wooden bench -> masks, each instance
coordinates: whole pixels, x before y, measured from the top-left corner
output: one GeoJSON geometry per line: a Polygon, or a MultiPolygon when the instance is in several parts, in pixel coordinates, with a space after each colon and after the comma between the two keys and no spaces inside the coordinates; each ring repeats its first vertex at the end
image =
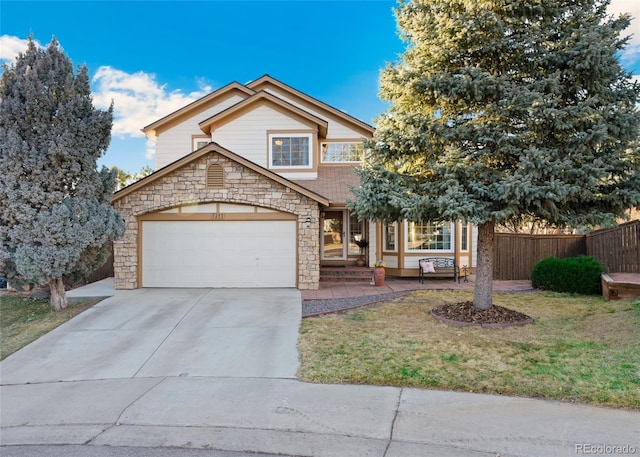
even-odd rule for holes
{"type": "Polygon", "coordinates": [[[419,268],[419,282],[424,284],[424,278],[432,275],[440,277],[449,275],[453,276],[454,282],[460,283],[460,270],[454,258],[438,257],[433,257],[429,258],[423,258],[418,260],[419,268]],[[432,263],[434,271],[430,272],[426,270],[428,267],[427,263],[432,263]]]}

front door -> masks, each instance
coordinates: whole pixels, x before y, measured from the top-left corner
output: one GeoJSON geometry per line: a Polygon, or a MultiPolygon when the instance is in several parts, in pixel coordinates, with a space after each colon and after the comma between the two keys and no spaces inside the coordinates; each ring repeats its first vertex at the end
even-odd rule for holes
{"type": "Polygon", "coordinates": [[[323,214],[323,237],[322,256],[323,260],[342,260],[346,259],[344,237],[345,239],[345,234],[344,211],[339,210],[337,211],[325,211],[323,214]]]}
{"type": "Polygon", "coordinates": [[[358,221],[356,216],[351,214],[346,210],[332,210],[323,212],[322,260],[345,260],[349,259],[354,260],[364,252],[357,244],[360,240],[366,239],[364,222],[358,221]]]}

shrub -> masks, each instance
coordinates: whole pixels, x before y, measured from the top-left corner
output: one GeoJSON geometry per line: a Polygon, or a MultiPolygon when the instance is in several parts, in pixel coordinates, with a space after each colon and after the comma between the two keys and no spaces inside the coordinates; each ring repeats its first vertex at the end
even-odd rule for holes
{"type": "Polygon", "coordinates": [[[531,277],[533,287],[541,289],[562,292],[575,293],[587,295],[597,295],[602,293],[600,276],[604,271],[602,264],[592,257],[583,256],[561,259],[550,257],[540,261],[534,266],[531,277]]]}

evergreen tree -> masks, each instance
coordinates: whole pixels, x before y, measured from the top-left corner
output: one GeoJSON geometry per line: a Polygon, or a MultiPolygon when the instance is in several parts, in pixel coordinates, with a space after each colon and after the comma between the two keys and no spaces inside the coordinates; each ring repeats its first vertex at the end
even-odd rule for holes
{"type": "Polygon", "coordinates": [[[93,108],[87,68],[80,66],[76,75],[69,58],[62,53],[55,38],[45,50],[39,50],[31,37],[26,52],[19,55],[15,63],[5,67],[0,82],[0,245],[1,271],[11,278],[35,284],[49,284],[52,308],[59,310],[67,306],[63,277],[90,271],[106,259],[104,248],[108,241],[122,234],[124,225],[122,219],[109,204],[115,185],[115,174],[104,168],[97,170],[97,160],[105,151],[109,143],[113,108],[104,111],[93,108]]]}
{"type": "Polygon", "coordinates": [[[116,174],[116,190],[120,190],[130,184],[132,177],[131,173],[125,171],[121,169],[116,166],[112,166],[110,170],[116,174]]]}
{"type": "Polygon", "coordinates": [[[147,176],[153,173],[155,171],[149,165],[145,165],[136,173],[131,173],[114,166],[110,170],[116,174],[117,183],[116,190],[120,190],[129,185],[134,183],[147,176]]]}
{"type": "Polygon", "coordinates": [[[360,217],[389,221],[404,219],[416,221],[468,220],[478,225],[478,250],[474,305],[483,310],[492,307],[493,237],[495,224],[507,224],[527,220],[543,220],[557,226],[595,224],[623,215],[626,210],[640,203],[640,155],[638,147],[640,87],[620,65],[616,55],[626,46],[628,39],[620,35],[630,24],[630,16],[610,17],[606,12],[609,0],[412,0],[402,2],[395,11],[399,30],[408,47],[397,63],[388,65],[381,73],[381,96],[391,107],[377,119],[377,129],[370,145],[371,154],[361,173],[362,183],[351,206],[360,217]]]}

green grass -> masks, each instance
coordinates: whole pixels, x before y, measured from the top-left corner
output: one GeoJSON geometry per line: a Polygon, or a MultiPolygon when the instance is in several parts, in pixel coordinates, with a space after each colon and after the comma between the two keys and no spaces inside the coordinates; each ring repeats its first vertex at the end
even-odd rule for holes
{"type": "Polygon", "coordinates": [[[301,356],[300,379],[313,382],[348,383],[405,386],[547,398],[640,410],[640,300],[606,301],[600,297],[582,296],[549,292],[512,294],[494,294],[494,303],[525,313],[534,318],[534,324],[503,329],[451,326],[435,320],[429,313],[432,308],[444,303],[472,299],[469,291],[419,291],[410,295],[352,312],[305,319],[302,324],[299,346],[301,356]]]}
{"type": "Polygon", "coordinates": [[[69,305],[66,309],[57,312],[52,309],[48,300],[33,299],[16,294],[6,294],[0,295],[0,361],[23,347],[100,301],[99,299],[69,305]]]}

